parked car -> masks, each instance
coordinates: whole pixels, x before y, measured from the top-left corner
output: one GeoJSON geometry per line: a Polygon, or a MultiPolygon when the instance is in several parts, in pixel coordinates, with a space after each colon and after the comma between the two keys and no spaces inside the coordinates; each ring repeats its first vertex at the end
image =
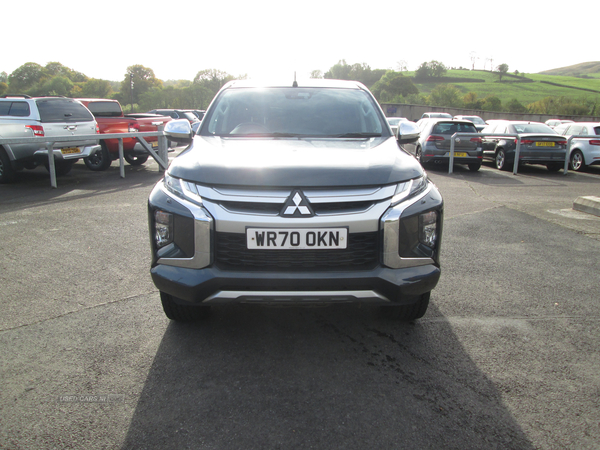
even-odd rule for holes
{"type": "MultiPolygon", "coordinates": [[[[98,133],[98,126],[91,112],[83,105],[74,99],[61,97],[31,97],[27,95],[6,95],[0,98],[0,138],[46,137],[59,140],[54,142],[53,153],[55,161],[55,170],[57,175],[65,175],[70,171],[72,166],[78,159],[88,157],[100,150],[97,139],[83,139],[79,141],[61,142],[59,137],[78,135],[93,135],[98,133]]],[[[39,165],[49,166],[46,143],[25,143],[23,144],[0,144],[0,183],[7,183],[14,179],[17,171],[24,169],[32,169],[39,165]]]]}
{"type": "Polygon", "coordinates": [[[573,121],[572,120],[556,119],[550,119],[545,122],[545,124],[548,126],[553,129],[559,125],[567,123],[573,123],[573,121]]]}
{"type": "Polygon", "coordinates": [[[567,142],[564,136],[559,135],[547,125],[538,122],[516,121],[499,120],[492,123],[482,130],[483,155],[485,159],[493,160],[497,169],[502,170],[509,170],[513,169],[517,139],[512,137],[493,136],[505,134],[521,136],[521,144],[519,160],[519,164],[538,164],[545,165],[549,171],[558,171],[563,167],[566,154],[566,146],[567,142]]]}
{"type": "MultiPolygon", "coordinates": [[[[411,153],[424,165],[431,163],[448,163],[452,135],[456,133],[478,133],[472,121],[451,119],[421,119],[417,124],[421,131],[419,139],[414,143],[410,143],[403,146],[411,153]]],[[[455,143],[454,164],[466,164],[472,172],[480,169],[482,162],[482,148],[480,135],[471,137],[458,137],[455,143]]]]}
{"type": "Polygon", "coordinates": [[[203,118],[205,114],[205,111],[203,110],[191,110],[192,113],[201,121],[203,118]]]}
{"type": "Polygon", "coordinates": [[[438,118],[452,118],[452,115],[447,113],[433,112],[425,112],[421,117],[421,119],[438,118]]]}
{"type": "Polygon", "coordinates": [[[463,120],[468,120],[474,123],[475,127],[476,127],[477,131],[481,131],[486,126],[486,122],[480,117],[475,115],[457,115],[453,117],[455,118],[453,119],[463,120]]]}
{"type": "Polygon", "coordinates": [[[408,119],[403,117],[387,117],[387,120],[394,134],[397,132],[399,122],[404,121],[408,121],[408,119]]]}
{"type": "MultiPolygon", "coordinates": [[[[101,134],[114,133],[149,132],[157,131],[159,125],[163,125],[172,119],[168,116],[146,115],[139,114],[135,115],[124,114],[120,104],[117,100],[109,99],[79,98],[78,100],[90,110],[96,119],[101,134]]],[[[102,171],[110,167],[112,161],[119,158],[119,146],[118,139],[104,139],[100,141],[102,147],[100,151],[89,157],[84,159],[86,166],[93,171],[102,171]]],[[[131,165],[141,165],[147,161],[149,153],[135,137],[124,137],[123,142],[124,159],[131,165]]],[[[146,137],[145,139],[152,148],[158,147],[158,137],[146,137]]]]}
{"type": "Polygon", "coordinates": [[[411,122],[401,123],[398,136],[393,136],[379,105],[367,88],[359,82],[317,79],[264,86],[245,79],[229,82],[218,92],[194,137],[188,120],[169,121],[164,130],[169,139],[185,142],[190,146],[172,161],[163,180],[158,182],[149,197],[148,205],[152,258],[150,273],[159,293],[166,316],[175,321],[189,321],[206,317],[212,305],[223,303],[314,304],[361,302],[380,305],[389,317],[406,321],[421,318],[427,309],[430,293],[440,279],[439,257],[443,210],[443,199],[418,162],[398,146],[417,138],[419,129],[411,122]]]}
{"type": "MultiPolygon", "coordinates": [[[[574,137],[571,142],[570,151],[570,168],[575,171],[579,171],[590,165],[600,165],[600,136],[598,139],[582,138],[578,138],[574,137]]],[[[600,122],[572,122],[559,125],[554,130],[558,133],[566,137],[589,135],[600,135],[600,122]]]]}
{"type": "Polygon", "coordinates": [[[201,120],[194,114],[192,110],[172,109],[154,109],[148,112],[154,114],[164,115],[172,117],[174,119],[187,119],[191,124],[201,120]]]}

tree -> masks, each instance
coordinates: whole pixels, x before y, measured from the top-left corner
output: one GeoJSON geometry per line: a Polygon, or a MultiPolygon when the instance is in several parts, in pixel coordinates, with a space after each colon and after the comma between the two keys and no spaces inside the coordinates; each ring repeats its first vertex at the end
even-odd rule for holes
{"type": "Polygon", "coordinates": [[[42,96],[48,95],[55,96],[63,96],[67,97],[71,96],[71,92],[74,86],[74,84],[68,77],[64,76],[56,76],[49,79],[40,86],[35,94],[42,96]]]}
{"type": "Polygon", "coordinates": [[[0,81],[0,95],[2,95],[6,94],[8,90],[8,86],[6,82],[0,81]]]}
{"type": "Polygon", "coordinates": [[[405,76],[401,73],[392,71],[390,70],[385,73],[381,79],[374,84],[371,89],[375,97],[382,102],[401,102],[401,98],[397,97],[405,97],[412,94],[418,94],[419,91],[410,78],[405,76]]]}
{"type": "Polygon", "coordinates": [[[386,73],[386,69],[371,69],[366,63],[360,64],[357,63],[352,65],[347,64],[345,60],[340,60],[337,64],[333,66],[324,74],[324,78],[329,79],[352,80],[358,81],[364,84],[369,88],[382,78],[382,76],[386,73]]]}
{"type": "Polygon", "coordinates": [[[492,111],[501,111],[502,109],[501,101],[498,97],[494,96],[487,96],[483,101],[482,108],[483,110],[492,111]]]}
{"type": "Polygon", "coordinates": [[[106,80],[96,79],[90,79],[82,85],[81,89],[81,93],[83,97],[90,98],[109,98],[112,93],[112,87],[110,82],[106,80]]]}
{"type": "Polygon", "coordinates": [[[437,61],[433,60],[431,61],[422,63],[416,71],[415,74],[415,78],[420,78],[420,79],[432,77],[437,77],[435,78],[443,77],[447,71],[447,67],[443,64],[437,61]]]}
{"type": "Polygon", "coordinates": [[[215,95],[226,83],[235,79],[235,77],[225,72],[215,69],[206,69],[198,72],[194,78],[193,83],[203,87],[207,89],[215,95]]]}
{"type": "Polygon", "coordinates": [[[477,93],[473,92],[468,92],[470,93],[465,94],[463,98],[464,107],[470,109],[482,109],[482,101],[477,98],[477,93]]]}
{"type": "Polygon", "coordinates": [[[507,111],[511,112],[512,113],[525,113],[527,112],[527,108],[518,101],[518,100],[514,98],[510,100],[506,106],[507,111]]]}
{"type": "Polygon", "coordinates": [[[321,79],[323,78],[323,74],[321,70],[313,70],[312,72],[311,70],[310,78],[313,79],[321,79]]]}
{"type": "Polygon", "coordinates": [[[431,92],[429,96],[429,104],[432,106],[457,107],[463,107],[462,95],[460,91],[456,86],[448,84],[440,84],[434,88],[431,92]]]}
{"type": "Polygon", "coordinates": [[[45,67],[45,74],[49,77],[62,76],[67,78],[73,82],[84,82],[88,80],[88,77],[81,73],[73,70],[65,66],[58,62],[48,62],[45,67]]]}
{"type": "Polygon", "coordinates": [[[25,93],[27,92],[41,82],[45,77],[44,69],[40,64],[30,62],[24,64],[11,73],[8,78],[8,82],[11,93],[25,93]]]}
{"type": "Polygon", "coordinates": [[[502,76],[506,74],[508,72],[509,68],[509,67],[507,64],[503,63],[504,64],[500,64],[497,68],[497,70],[499,74],[500,81],[502,80],[502,76]]]}
{"type": "Polygon", "coordinates": [[[7,72],[4,71],[0,73],[0,82],[7,83],[8,83],[8,76],[7,72]]]}
{"type": "Polygon", "coordinates": [[[138,104],[142,95],[153,88],[162,86],[162,82],[156,78],[152,69],[139,65],[132,65],[134,66],[129,66],[122,82],[120,92],[118,98],[123,105],[129,103],[138,104]]]}

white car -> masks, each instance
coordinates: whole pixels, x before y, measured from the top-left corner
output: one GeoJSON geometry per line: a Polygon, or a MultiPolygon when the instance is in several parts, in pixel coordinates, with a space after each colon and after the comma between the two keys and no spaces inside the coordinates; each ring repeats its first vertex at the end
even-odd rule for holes
{"type": "MultiPolygon", "coordinates": [[[[600,165],[600,137],[598,139],[582,138],[573,138],[571,142],[570,153],[570,166],[572,170],[579,171],[590,165],[600,165]]],[[[600,135],[600,126],[600,122],[575,122],[563,124],[555,128],[555,132],[567,137],[573,136],[600,135]]]]}
{"type": "Polygon", "coordinates": [[[403,121],[408,121],[408,119],[403,117],[387,117],[387,120],[390,125],[391,128],[393,133],[396,134],[396,131],[400,122],[403,121]]]}
{"type": "Polygon", "coordinates": [[[554,129],[556,127],[562,124],[573,123],[573,121],[571,120],[551,119],[550,119],[546,121],[545,124],[554,129]]]}

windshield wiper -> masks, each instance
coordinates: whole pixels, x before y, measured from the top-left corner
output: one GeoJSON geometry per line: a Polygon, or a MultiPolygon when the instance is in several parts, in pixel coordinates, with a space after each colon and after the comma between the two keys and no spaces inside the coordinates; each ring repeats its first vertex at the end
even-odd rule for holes
{"type": "Polygon", "coordinates": [[[342,138],[365,138],[382,137],[381,133],[363,133],[357,132],[359,133],[353,132],[355,133],[348,133],[336,135],[332,135],[331,137],[342,138]]]}

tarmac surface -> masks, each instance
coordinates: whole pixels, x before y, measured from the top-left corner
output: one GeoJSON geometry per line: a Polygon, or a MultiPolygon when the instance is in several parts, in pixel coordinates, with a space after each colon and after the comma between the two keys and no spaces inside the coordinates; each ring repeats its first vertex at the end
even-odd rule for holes
{"type": "Polygon", "coordinates": [[[445,199],[442,275],[424,319],[406,325],[383,319],[372,306],[309,307],[228,306],[217,309],[208,321],[187,325],[172,323],[164,316],[157,291],[150,278],[146,199],[161,173],[153,160],[140,167],[126,166],[126,177],[121,179],[116,161],[107,172],[90,172],[80,161],[52,190],[44,168],[23,172],[16,184],[0,186],[0,448],[7,449],[330,449],[402,448],[407,449],[600,449],[600,313],[599,309],[600,217],[574,210],[573,201],[580,196],[600,196],[600,166],[581,173],[549,173],[544,167],[524,167],[517,176],[485,166],[475,174],[458,165],[450,176],[444,167],[428,170],[445,199]]]}

